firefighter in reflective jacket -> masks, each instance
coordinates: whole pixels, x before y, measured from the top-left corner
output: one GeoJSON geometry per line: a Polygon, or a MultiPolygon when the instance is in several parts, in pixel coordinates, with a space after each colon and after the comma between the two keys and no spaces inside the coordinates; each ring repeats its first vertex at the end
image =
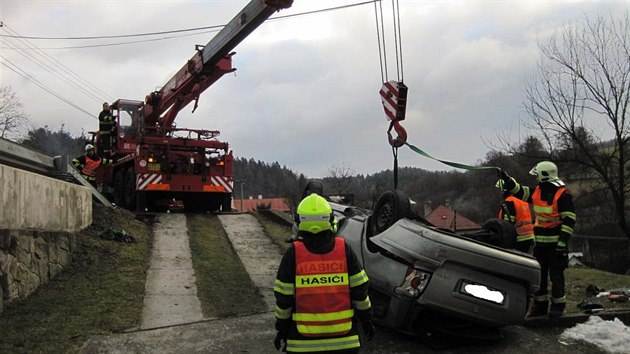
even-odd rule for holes
{"type": "Polygon", "coordinates": [[[76,169],[80,171],[81,175],[93,185],[95,185],[96,176],[96,172],[97,168],[103,165],[109,164],[113,162],[111,159],[99,158],[96,154],[93,144],[86,144],[84,148],[85,150],[85,154],[72,160],[72,164],[76,169]]]}
{"type": "Polygon", "coordinates": [[[542,316],[548,313],[550,317],[558,317],[562,315],[566,305],[564,271],[568,265],[567,243],[572,234],[576,219],[572,198],[564,183],[558,176],[557,166],[548,160],[538,163],[529,173],[537,177],[538,183],[531,194],[528,186],[522,186],[503,171],[501,178],[505,184],[505,188],[513,195],[532,204],[535,215],[534,233],[535,237],[534,255],[540,264],[541,268],[541,280],[540,289],[536,292],[533,305],[529,312],[528,316],[542,316]],[[549,278],[551,282],[551,305],[549,308],[548,283],[549,278]]]}
{"type": "Polygon", "coordinates": [[[511,222],[515,226],[517,233],[516,246],[516,250],[526,253],[531,254],[534,246],[534,225],[532,221],[530,208],[528,203],[513,196],[503,188],[504,186],[503,180],[499,180],[496,185],[503,193],[503,201],[499,213],[498,218],[511,222]]]}
{"type": "Polygon", "coordinates": [[[330,204],[322,197],[313,193],[302,200],[296,211],[296,217],[300,238],[291,244],[283,257],[277,273],[274,289],[276,300],[275,310],[277,335],[274,344],[277,349],[283,348],[286,352],[358,352],[361,344],[356,324],[361,324],[367,342],[373,338],[375,330],[371,320],[371,305],[368,293],[368,278],[352,249],[342,237],[335,237],[336,223],[330,204]]]}

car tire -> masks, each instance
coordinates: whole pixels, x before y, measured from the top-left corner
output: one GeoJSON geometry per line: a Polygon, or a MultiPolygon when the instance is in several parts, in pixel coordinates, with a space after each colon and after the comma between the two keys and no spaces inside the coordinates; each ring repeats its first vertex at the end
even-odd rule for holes
{"type": "Polygon", "coordinates": [[[517,235],[516,230],[513,224],[508,221],[496,218],[487,220],[483,225],[482,228],[487,231],[493,233],[494,235],[488,243],[492,244],[499,247],[509,249],[514,249],[516,245],[516,241],[517,235]]]}
{"type": "Polygon", "coordinates": [[[370,226],[371,235],[375,235],[380,233],[392,226],[395,222],[405,217],[409,217],[411,214],[411,204],[409,198],[402,192],[395,190],[388,190],[380,196],[375,206],[374,211],[370,217],[369,228],[370,226]]]}

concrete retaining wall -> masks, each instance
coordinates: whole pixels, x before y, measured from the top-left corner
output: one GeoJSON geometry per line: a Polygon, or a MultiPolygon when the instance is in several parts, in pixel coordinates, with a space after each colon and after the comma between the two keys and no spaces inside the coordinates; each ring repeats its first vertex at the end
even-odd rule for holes
{"type": "Polygon", "coordinates": [[[0,296],[0,312],[2,312],[2,298],[7,302],[26,298],[41,285],[54,277],[71,261],[72,253],[76,246],[76,234],[62,233],[31,231],[0,230],[0,296]]]}
{"type": "Polygon", "coordinates": [[[92,224],[92,197],[90,191],[85,187],[50,178],[37,174],[17,169],[4,165],[0,165],[0,229],[17,230],[39,230],[51,232],[77,232],[92,224]]]}

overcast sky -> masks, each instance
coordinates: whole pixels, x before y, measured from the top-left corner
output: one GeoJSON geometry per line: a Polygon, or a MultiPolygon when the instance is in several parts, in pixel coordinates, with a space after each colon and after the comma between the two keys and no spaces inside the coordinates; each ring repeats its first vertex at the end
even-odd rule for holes
{"type": "MultiPolygon", "coordinates": [[[[388,126],[378,93],[382,84],[374,7],[373,3],[332,11],[268,21],[237,46],[233,58],[237,73],[226,75],[202,94],[197,111],[190,115],[191,105],[182,111],[176,121],[178,127],[221,130],[220,139],[230,143],[235,156],[278,163],[309,177],[323,177],[331,167],[347,166],[355,173],[369,174],[392,168],[393,158],[386,134],[388,126]]],[[[407,118],[403,123],[409,135],[408,141],[437,158],[469,164],[480,162],[489,150],[487,143],[497,140],[498,134],[527,135],[522,122],[528,118],[522,108],[524,83],[533,74],[539,54],[537,44],[563,26],[590,16],[629,13],[630,0],[600,1],[444,1],[400,0],[404,83],[409,87],[407,118]]],[[[83,40],[31,39],[26,42],[0,36],[0,85],[13,87],[34,127],[47,125],[55,131],[63,124],[73,135],[95,130],[102,101],[121,98],[139,100],[160,87],[194,54],[194,44],[206,44],[215,33],[83,40]],[[56,69],[42,57],[33,62],[34,54],[14,49],[27,43],[36,46],[70,71],[56,69]],[[34,80],[80,108],[73,107],[39,87],[34,80]],[[74,87],[78,85],[93,94],[88,95],[74,87]],[[7,64],[21,72],[22,76],[7,68],[7,64]]],[[[15,34],[42,37],[98,37],[178,30],[226,24],[247,4],[248,0],[148,1],[118,0],[66,1],[0,0],[0,35],[15,34]]],[[[360,0],[295,0],[292,7],[273,16],[282,16],[364,2],[360,0]]],[[[399,151],[399,165],[435,170],[451,169],[402,147],[399,151]]],[[[395,79],[393,35],[386,32],[390,80],[395,79]]],[[[386,29],[391,29],[391,1],[383,1],[386,29]]]]}

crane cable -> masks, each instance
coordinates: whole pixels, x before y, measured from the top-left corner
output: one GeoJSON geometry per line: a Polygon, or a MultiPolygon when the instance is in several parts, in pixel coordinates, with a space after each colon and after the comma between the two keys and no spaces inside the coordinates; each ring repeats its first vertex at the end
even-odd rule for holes
{"type": "Polygon", "coordinates": [[[381,74],[381,78],[384,84],[380,92],[381,97],[387,118],[391,121],[387,132],[389,142],[392,147],[392,152],[394,159],[394,165],[393,169],[394,177],[394,189],[397,189],[398,181],[398,148],[406,143],[407,133],[400,123],[400,121],[405,119],[407,88],[404,84],[404,77],[402,47],[402,39],[400,21],[400,9],[398,0],[391,0],[392,6],[392,10],[395,57],[396,63],[396,81],[389,81],[389,74],[385,27],[382,0],[374,1],[377,37],[381,74]],[[392,128],[399,135],[395,138],[391,135],[392,128]]]}

